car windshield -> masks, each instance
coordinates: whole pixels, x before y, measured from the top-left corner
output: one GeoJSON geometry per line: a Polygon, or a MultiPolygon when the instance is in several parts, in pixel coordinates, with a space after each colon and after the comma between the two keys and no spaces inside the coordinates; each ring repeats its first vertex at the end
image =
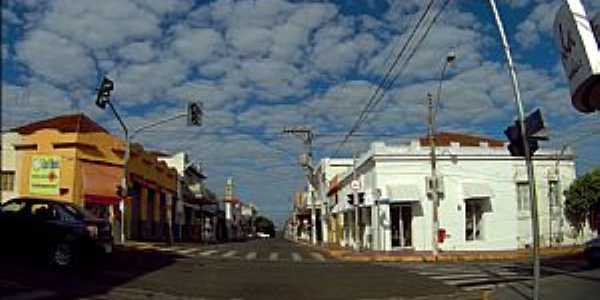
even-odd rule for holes
{"type": "Polygon", "coordinates": [[[68,203],[55,210],[14,203],[1,216],[0,228],[0,253],[7,244],[5,235],[25,243],[41,242],[41,230],[25,224],[32,211],[46,223],[77,231],[38,252],[46,259],[112,253],[107,260],[98,259],[75,280],[63,277],[35,282],[14,282],[29,275],[6,271],[0,257],[0,295],[4,295],[3,286],[18,287],[13,298],[22,298],[21,289],[50,298],[263,299],[533,299],[538,300],[599,298],[600,276],[593,267],[597,241],[589,242],[600,231],[600,0],[2,0],[1,5],[1,203],[13,198],[68,203]],[[56,211],[65,221],[54,221],[56,211]]]}

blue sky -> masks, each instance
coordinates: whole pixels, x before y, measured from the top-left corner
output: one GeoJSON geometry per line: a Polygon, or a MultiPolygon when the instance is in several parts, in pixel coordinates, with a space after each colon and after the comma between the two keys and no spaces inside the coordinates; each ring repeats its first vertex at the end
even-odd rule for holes
{"type": "MultiPolygon", "coordinates": [[[[332,154],[371,94],[427,3],[423,0],[307,1],[264,0],[244,1],[108,0],[104,1],[70,0],[42,1],[2,1],[2,128],[8,128],[63,113],[84,112],[117,135],[121,131],[111,114],[93,106],[94,90],[104,73],[115,81],[114,101],[130,127],[135,128],[147,121],[184,111],[187,100],[201,100],[206,110],[202,128],[185,127],[183,119],[146,132],[136,138],[148,148],[171,152],[186,151],[204,166],[210,188],[222,195],[225,176],[234,176],[237,194],[244,200],[255,202],[263,212],[279,222],[289,213],[291,194],[302,186],[303,174],[296,161],[302,147],[298,140],[280,133],[285,126],[308,125],[321,135],[315,141],[316,158],[332,154]]],[[[477,133],[503,139],[503,130],[514,117],[514,104],[508,75],[487,1],[455,0],[448,5],[415,55],[360,130],[361,135],[351,139],[340,153],[343,157],[364,150],[371,141],[379,140],[394,143],[425,134],[426,108],[424,104],[427,92],[435,90],[440,69],[448,52],[454,49],[457,59],[444,83],[443,100],[438,119],[442,130],[477,133]]],[[[551,33],[553,18],[561,0],[499,0],[498,4],[515,57],[526,110],[541,107],[552,130],[550,147],[578,140],[575,146],[580,173],[598,164],[597,154],[598,138],[578,139],[600,130],[598,115],[584,115],[571,108],[568,89],[551,33]]],[[[600,11],[600,1],[584,1],[590,17],[600,11]]],[[[436,13],[443,1],[435,1],[432,11],[436,13]]]]}

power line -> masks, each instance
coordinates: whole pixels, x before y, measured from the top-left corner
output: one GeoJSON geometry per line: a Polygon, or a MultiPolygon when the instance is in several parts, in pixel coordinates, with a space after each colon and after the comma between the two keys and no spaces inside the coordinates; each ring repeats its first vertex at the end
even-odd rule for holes
{"type": "Polygon", "coordinates": [[[366,119],[367,114],[383,99],[384,94],[384,90],[392,86],[414,55],[414,54],[425,38],[441,13],[449,2],[449,0],[445,2],[438,12],[433,18],[423,35],[417,43],[409,57],[405,60],[401,70],[394,76],[393,76],[391,81],[388,80],[393,71],[400,59],[403,55],[419,29],[423,21],[429,13],[433,4],[433,0],[431,0],[419,19],[393,63],[384,77],[380,82],[377,88],[367,102],[353,126],[335,151],[333,156],[337,156],[341,148],[361,125],[366,119]],[[379,99],[376,97],[380,96],[379,99]]]}

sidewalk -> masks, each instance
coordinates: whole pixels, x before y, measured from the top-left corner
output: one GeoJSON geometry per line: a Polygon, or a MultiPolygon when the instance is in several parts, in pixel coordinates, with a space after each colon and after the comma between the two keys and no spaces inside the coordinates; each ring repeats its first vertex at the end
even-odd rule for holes
{"type": "MultiPolygon", "coordinates": [[[[430,251],[413,251],[409,250],[399,251],[365,251],[357,252],[351,249],[341,247],[337,246],[313,245],[303,242],[297,242],[321,251],[332,257],[342,261],[359,262],[458,262],[479,261],[520,260],[525,261],[530,258],[530,249],[522,249],[510,251],[463,251],[441,252],[437,257],[433,257],[430,251]]],[[[540,253],[543,258],[561,257],[568,256],[580,256],[583,250],[583,246],[563,246],[565,247],[544,248],[540,249],[540,253]]]]}

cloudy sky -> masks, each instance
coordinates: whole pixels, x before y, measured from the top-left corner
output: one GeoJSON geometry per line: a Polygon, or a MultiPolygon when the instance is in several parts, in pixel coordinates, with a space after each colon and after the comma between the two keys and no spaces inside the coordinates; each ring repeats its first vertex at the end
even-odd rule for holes
{"type": "MultiPolygon", "coordinates": [[[[135,138],[149,148],[171,152],[186,151],[204,166],[210,188],[222,195],[225,176],[234,176],[236,192],[243,200],[255,202],[263,212],[279,222],[289,214],[291,194],[302,186],[303,174],[296,161],[303,147],[297,138],[281,134],[282,128],[300,125],[310,126],[317,135],[314,149],[316,158],[331,156],[407,40],[413,27],[428,5],[428,0],[364,0],[322,1],[248,0],[243,1],[139,0],[8,0],[2,2],[2,128],[6,129],[36,120],[65,113],[83,112],[117,135],[122,133],[111,113],[94,107],[94,90],[105,73],[115,81],[113,101],[130,127],[185,111],[187,101],[203,101],[205,110],[203,127],[186,127],[183,119],[146,132],[135,138]]],[[[426,94],[436,89],[441,67],[449,50],[457,53],[456,63],[450,67],[444,86],[438,119],[441,130],[483,134],[504,140],[503,131],[515,114],[511,87],[490,9],[484,0],[453,0],[445,8],[413,56],[404,55],[392,76],[397,78],[352,139],[340,149],[339,156],[349,156],[377,139],[397,143],[426,133],[426,94]]],[[[552,35],[552,22],[561,0],[499,0],[498,4],[515,57],[526,110],[541,107],[552,130],[550,147],[572,142],[578,154],[578,171],[582,172],[600,163],[594,150],[599,146],[600,120],[597,115],[584,115],[571,108],[568,88],[552,35]]],[[[433,4],[414,40],[423,35],[424,29],[435,17],[445,1],[437,0],[433,4]]],[[[600,1],[584,1],[590,17],[600,11],[600,1]]],[[[410,53],[417,43],[411,43],[406,53],[410,53]]]]}

